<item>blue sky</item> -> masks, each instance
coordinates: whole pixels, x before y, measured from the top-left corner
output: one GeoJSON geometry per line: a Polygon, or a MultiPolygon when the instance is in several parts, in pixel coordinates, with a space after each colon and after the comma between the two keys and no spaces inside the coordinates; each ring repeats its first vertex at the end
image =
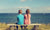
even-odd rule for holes
{"type": "Polygon", "coordinates": [[[50,0],[0,0],[0,13],[17,13],[19,9],[22,9],[23,13],[25,13],[26,9],[30,9],[31,13],[50,13],[50,0]]]}

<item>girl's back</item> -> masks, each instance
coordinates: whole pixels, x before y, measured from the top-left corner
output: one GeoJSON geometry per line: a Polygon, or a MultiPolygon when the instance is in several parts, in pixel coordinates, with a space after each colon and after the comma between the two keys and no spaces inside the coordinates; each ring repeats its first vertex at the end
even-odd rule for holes
{"type": "Polygon", "coordinates": [[[31,15],[29,14],[25,14],[24,17],[24,24],[30,24],[32,22],[30,21],[31,15]]]}

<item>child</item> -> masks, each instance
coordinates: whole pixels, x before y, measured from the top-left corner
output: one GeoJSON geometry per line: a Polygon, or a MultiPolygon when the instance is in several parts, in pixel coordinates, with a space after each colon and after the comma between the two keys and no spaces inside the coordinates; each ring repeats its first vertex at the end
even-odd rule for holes
{"type": "Polygon", "coordinates": [[[30,12],[28,8],[26,11],[26,14],[24,16],[24,24],[28,24],[26,25],[31,24],[30,18],[31,18],[30,12]]]}
{"type": "MultiPolygon", "coordinates": [[[[22,28],[24,27],[22,26],[24,23],[24,16],[22,14],[22,10],[19,10],[19,16],[18,14],[17,19],[18,23],[16,24],[21,25],[21,29],[22,28]]],[[[16,26],[17,30],[18,30],[18,26],[16,26]]]]}
{"type": "Polygon", "coordinates": [[[19,15],[17,16],[17,20],[19,25],[23,25],[24,23],[24,16],[22,14],[22,10],[19,10],[19,15]]]}

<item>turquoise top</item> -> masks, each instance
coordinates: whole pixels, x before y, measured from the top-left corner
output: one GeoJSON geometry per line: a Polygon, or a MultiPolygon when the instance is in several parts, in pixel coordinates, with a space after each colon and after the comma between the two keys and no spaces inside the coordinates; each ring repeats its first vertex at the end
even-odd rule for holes
{"type": "Polygon", "coordinates": [[[17,17],[17,20],[19,25],[23,25],[24,23],[24,16],[21,14],[20,13],[17,17]]]}

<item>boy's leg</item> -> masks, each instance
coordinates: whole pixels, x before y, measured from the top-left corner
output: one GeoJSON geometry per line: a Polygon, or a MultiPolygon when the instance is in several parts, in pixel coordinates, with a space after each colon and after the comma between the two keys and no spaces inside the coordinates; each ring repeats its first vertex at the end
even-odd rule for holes
{"type": "Polygon", "coordinates": [[[23,26],[21,24],[20,28],[21,26],[21,30],[23,30],[23,26]]]}
{"type": "Polygon", "coordinates": [[[17,30],[18,30],[18,26],[16,26],[17,30]]]}

